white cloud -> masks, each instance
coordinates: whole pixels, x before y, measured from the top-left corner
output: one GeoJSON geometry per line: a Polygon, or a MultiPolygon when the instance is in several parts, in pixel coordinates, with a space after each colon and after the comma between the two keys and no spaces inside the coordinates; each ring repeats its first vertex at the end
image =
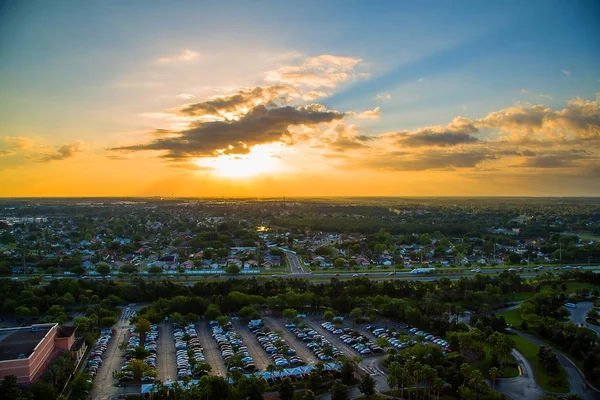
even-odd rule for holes
{"type": "Polygon", "coordinates": [[[194,94],[182,93],[176,96],[176,97],[181,99],[185,99],[186,100],[195,98],[194,94]]]}
{"type": "Polygon", "coordinates": [[[376,100],[390,100],[392,98],[391,94],[387,93],[378,93],[375,97],[376,100]]]}
{"type": "Polygon", "coordinates": [[[548,99],[553,99],[553,97],[552,96],[540,93],[531,92],[531,91],[524,89],[523,88],[520,92],[521,94],[528,95],[541,98],[548,99]]]}
{"type": "Polygon", "coordinates": [[[315,57],[311,57],[304,59],[300,65],[292,65],[282,66],[277,69],[267,72],[266,81],[287,84],[294,87],[305,87],[314,89],[319,88],[333,88],[343,82],[360,77],[364,77],[369,76],[362,73],[357,74],[355,70],[358,64],[362,62],[362,59],[350,57],[337,56],[325,54],[315,57]]]}
{"type": "Polygon", "coordinates": [[[570,71],[566,69],[562,69],[561,72],[567,76],[570,76],[571,74],[571,72],[570,71]]]}
{"type": "Polygon", "coordinates": [[[321,97],[325,97],[329,96],[329,93],[322,91],[310,91],[302,96],[303,100],[307,101],[311,101],[316,100],[316,99],[321,97]]]}
{"type": "Polygon", "coordinates": [[[178,61],[189,61],[198,58],[199,54],[198,52],[192,50],[186,49],[184,49],[178,54],[174,56],[170,57],[166,57],[158,58],[155,62],[159,64],[170,63],[178,61]]]}
{"type": "Polygon", "coordinates": [[[380,109],[380,107],[377,107],[372,110],[367,110],[362,112],[354,113],[348,113],[362,119],[375,119],[379,118],[381,114],[380,109]]]}
{"type": "Polygon", "coordinates": [[[418,78],[417,82],[423,82],[424,80],[424,78],[418,78]]]}

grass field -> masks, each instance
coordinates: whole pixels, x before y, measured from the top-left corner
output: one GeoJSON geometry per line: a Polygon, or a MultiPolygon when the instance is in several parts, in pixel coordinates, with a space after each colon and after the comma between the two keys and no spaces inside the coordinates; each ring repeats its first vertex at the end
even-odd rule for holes
{"type": "Polygon", "coordinates": [[[498,314],[503,316],[505,320],[508,325],[512,325],[514,327],[518,327],[520,326],[522,321],[519,308],[512,310],[500,314],[498,314]]]}
{"type": "Polygon", "coordinates": [[[533,292],[519,292],[515,293],[511,293],[506,296],[509,302],[510,301],[522,301],[527,300],[534,296],[536,294],[533,292]]]}
{"type": "Polygon", "coordinates": [[[516,342],[516,349],[526,357],[531,364],[534,371],[535,377],[538,384],[544,391],[559,393],[569,393],[570,387],[566,373],[561,365],[560,368],[559,375],[555,377],[549,375],[537,359],[537,354],[539,350],[539,346],[517,335],[512,335],[511,338],[516,342]],[[550,381],[554,381],[560,382],[559,386],[550,385],[550,381]]]}

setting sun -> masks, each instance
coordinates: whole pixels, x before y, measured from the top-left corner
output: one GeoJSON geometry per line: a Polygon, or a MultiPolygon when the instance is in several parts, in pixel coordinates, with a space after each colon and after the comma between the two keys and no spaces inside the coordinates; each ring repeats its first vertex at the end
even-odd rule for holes
{"type": "Polygon", "coordinates": [[[224,154],[204,162],[201,160],[196,163],[199,165],[209,167],[213,169],[215,175],[228,178],[249,178],[263,174],[271,174],[280,172],[282,168],[281,158],[275,154],[276,146],[268,145],[259,145],[251,148],[248,154],[238,155],[228,155],[224,154]]]}

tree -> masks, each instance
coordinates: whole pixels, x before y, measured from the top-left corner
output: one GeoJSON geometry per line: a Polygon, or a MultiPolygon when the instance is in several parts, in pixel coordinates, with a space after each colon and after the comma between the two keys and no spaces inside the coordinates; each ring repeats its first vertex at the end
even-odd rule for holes
{"type": "Polygon", "coordinates": [[[204,376],[209,374],[212,370],[212,368],[209,363],[205,362],[201,362],[197,364],[196,364],[194,368],[194,374],[197,376],[204,376]]]}
{"type": "Polygon", "coordinates": [[[389,347],[390,345],[390,343],[388,339],[384,337],[379,337],[375,340],[375,344],[380,347],[383,348],[389,347]]]}
{"type": "Polygon", "coordinates": [[[419,243],[424,246],[430,245],[432,241],[431,236],[429,233],[423,233],[425,234],[421,234],[419,238],[419,243]]]}
{"type": "Polygon", "coordinates": [[[130,361],[128,368],[133,374],[136,381],[142,380],[140,379],[145,375],[150,376],[156,376],[157,374],[156,370],[153,369],[147,364],[142,360],[135,359],[130,361]]]}
{"type": "Polygon", "coordinates": [[[297,317],[298,312],[294,309],[290,308],[283,310],[282,314],[287,320],[292,321],[296,319],[297,317]]]}
{"type": "Polygon", "coordinates": [[[498,377],[500,377],[500,370],[496,367],[491,367],[489,370],[489,375],[492,381],[492,389],[496,388],[495,387],[495,383],[498,377]]]}
{"type": "Polygon", "coordinates": [[[354,363],[349,359],[344,359],[342,362],[341,370],[340,371],[341,377],[341,381],[345,384],[352,384],[354,381],[354,363]]]}
{"type": "Polygon", "coordinates": [[[279,391],[278,389],[280,399],[283,400],[292,400],[294,397],[295,386],[294,385],[289,377],[285,377],[282,381],[279,386],[279,391]]]}
{"type": "Polygon", "coordinates": [[[373,395],[375,392],[376,381],[368,374],[365,374],[365,375],[361,381],[359,387],[360,392],[369,397],[373,395]]]}
{"type": "Polygon", "coordinates": [[[163,270],[163,268],[159,266],[155,265],[148,268],[148,272],[156,277],[161,274],[162,274],[163,270]]]}
{"type": "Polygon", "coordinates": [[[234,275],[240,273],[240,267],[234,264],[232,264],[225,267],[225,269],[226,273],[234,275]]]}
{"type": "Polygon", "coordinates": [[[104,262],[100,262],[95,265],[95,269],[98,274],[102,275],[106,275],[110,274],[110,266],[108,263],[104,262]]]}
{"type": "Polygon", "coordinates": [[[207,308],[204,314],[204,318],[210,321],[216,319],[220,314],[221,316],[221,312],[219,308],[216,304],[210,304],[207,308]]]}
{"type": "Polygon", "coordinates": [[[245,318],[255,319],[260,318],[260,315],[254,306],[244,306],[239,310],[238,315],[245,318]]]}
{"type": "Polygon", "coordinates": [[[309,373],[307,384],[307,386],[310,390],[315,391],[317,391],[321,385],[322,381],[321,375],[318,371],[314,370],[309,373]]]}
{"type": "Polygon", "coordinates": [[[225,327],[228,325],[229,321],[229,317],[224,315],[222,315],[218,317],[217,316],[216,320],[221,327],[225,327]]]}
{"type": "Polygon", "coordinates": [[[306,390],[302,398],[302,400],[315,400],[316,397],[314,392],[312,390],[308,389],[309,390],[306,390]]]}
{"type": "Polygon", "coordinates": [[[100,326],[103,327],[107,327],[105,328],[111,327],[117,323],[117,319],[115,317],[107,316],[108,317],[103,317],[100,321],[100,326]]]}
{"type": "Polygon", "coordinates": [[[141,337],[144,337],[150,330],[150,328],[151,322],[144,318],[138,318],[134,325],[135,326],[135,330],[139,333],[141,337]]]}
{"type": "Polygon", "coordinates": [[[325,319],[327,321],[332,321],[334,319],[335,315],[332,310],[328,310],[323,313],[324,320],[325,319]]]}
{"type": "Polygon", "coordinates": [[[500,364],[500,370],[503,370],[504,362],[507,360],[515,346],[515,342],[506,335],[499,332],[494,332],[488,337],[487,342],[491,346],[491,350],[492,356],[497,358],[500,364]]]}
{"type": "Polygon", "coordinates": [[[344,384],[343,384],[341,380],[335,380],[330,390],[332,400],[348,400],[349,398],[349,391],[348,387],[344,384]]]}
{"type": "Polygon", "coordinates": [[[264,391],[265,391],[266,387],[264,380],[254,376],[247,377],[243,375],[239,380],[237,384],[238,394],[243,398],[250,400],[262,400],[264,391]]]}

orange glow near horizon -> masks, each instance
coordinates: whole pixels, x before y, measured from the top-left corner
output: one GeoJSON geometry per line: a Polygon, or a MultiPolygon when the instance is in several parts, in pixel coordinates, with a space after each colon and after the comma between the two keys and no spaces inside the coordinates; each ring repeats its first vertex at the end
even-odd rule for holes
{"type": "Polygon", "coordinates": [[[258,145],[252,147],[248,154],[238,155],[230,155],[224,154],[217,157],[206,160],[197,160],[196,164],[200,166],[212,168],[215,176],[225,178],[251,178],[265,174],[276,174],[282,172],[283,168],[283,164],[280,157],[275,154],[278,146],[274,145],[258,145]]]}

